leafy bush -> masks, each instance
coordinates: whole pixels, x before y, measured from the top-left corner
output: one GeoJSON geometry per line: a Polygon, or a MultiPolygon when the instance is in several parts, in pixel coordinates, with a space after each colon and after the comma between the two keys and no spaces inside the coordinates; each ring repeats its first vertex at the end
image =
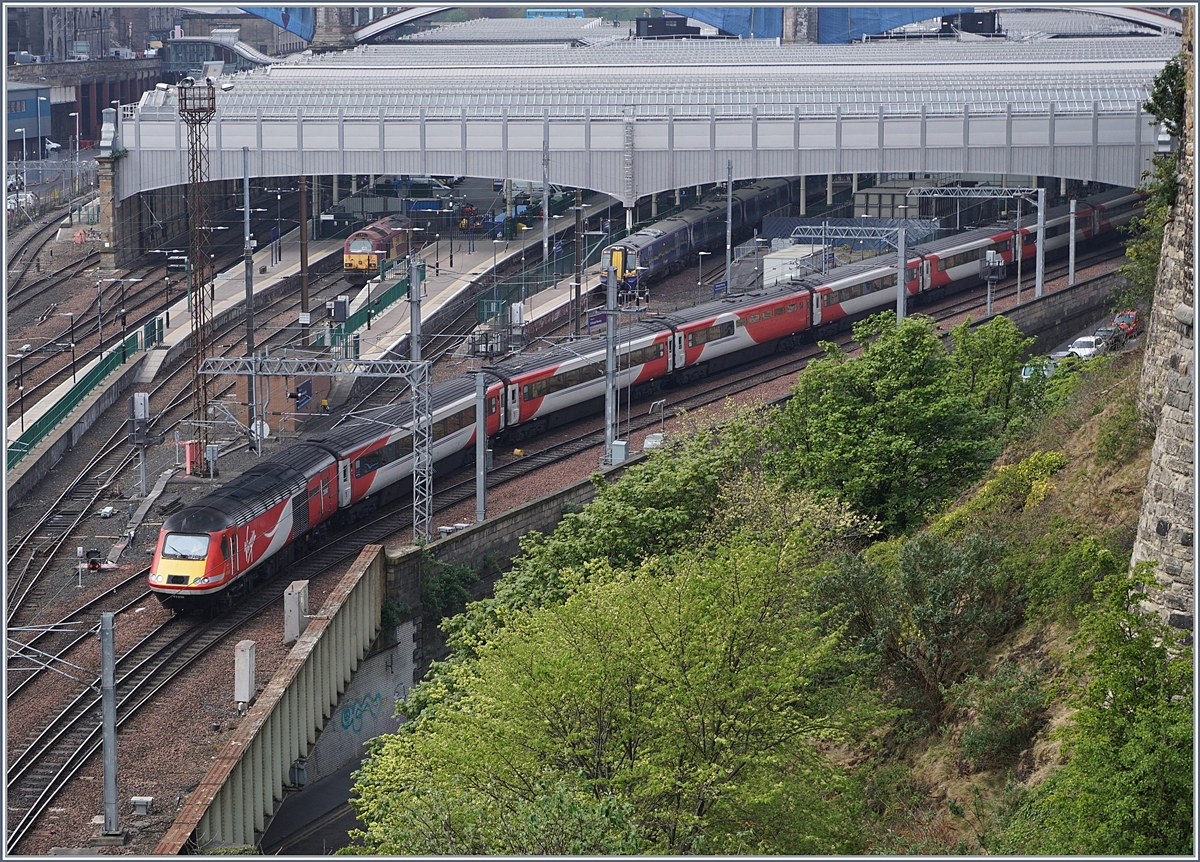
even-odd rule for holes
{"type": "Polygon", "coordinates": [[[957,707],[973,711],[976,715],[961,736],[960,745],[964,758],[976,769],[1001,766],[1026,747],[1043,720],[1045,696],[1040,688],[1041,674],[1035,670],[1025,670],[1012,662],[1000,666],[989,680],[972,675],[951,687],[951,698],[957,707]]]}
{"type": "Polygon", "coordinates": [[[874,657],[878,674],[887,682],[901,703],[932,724],[939,722],[947,688],[983,659],[986,649],[1021,618],[1017,583],[1004,566],[1004,547],[999,543],[974,534],[957,543],[928,533],[903,543],[892,559],[864,554],[844,558],[834,574],[817,578],[814,587],[817,605],[837,623],[844,625],[863,651],[874,657]]]}
{"type": "Polygon", "coordinates": [[[853,325],[854,339],[863,349],[852,358],[830,342],[821,343],[830,356],[809,364],[792,390],[793,396],[770,432],[774,447],[771,465],[786,486],[835,495],[894,534],[910,530],[932,509],[981,474],[997,451],[991,430],[995,423],[961,384],[953,383],[955,368],[930,319],[914,315],[896,324],[894,313],[881,313],[853,325]]]}
{"type": "Polygon", "coordinates": [[[1125,564],[1115,551],[1095,537],[1089,536],[1071,544],[1063,551],[1051,554],[1033,566],[1028,576],[1026,593],[1029,613],[1034,616],[1066,621],[1077,621],[1087,612],[1094,600],[1094,589],[1099,582],[1124,570],[1125,564]]]}
{"type": "Polygon", "coordinates": [[[1193,782],[1194,712],[1193,649],[1179,645],[1171,628],[1141,610],[1148,567],[1141,563],[1132,577],[1121,571],[1109,575],[1097,586],[1098,607],[1086,616],[1081,626],[1080,644],[1069,667],[1079,683],[1073,724],[1062,732],[1067,763],[1027,796],[989,850],[998,854],[1053,855],[1091,854],[1178,855],[1194,857],[1193,782]]]}
{"type": "Polygon", "coordinates": [[[1120,399],[1117,411],[1101,422],[1098,433],[1095,459],[1097,465],[1101,466],[1126,460],[1153,438],[1153,428],[1141,418],[1134,399],[1129,393],[1120,399]]]}
{"type": "Polygon", "coordinates": [[[430,555],[426,554],[422,567],[420,595],[425,614],[435,619],[441,619],[452,614],[461,612],[470,598],[470,588],[478,579],[478,575],[472,567],[466,565],[442,563],[435,560],[430,555]]]}
{"type": "Polygon", "coordinates": [[[1001,515],[1030,510],[1039,505],[1053,489],[1054,485],[1050,477],[1067,465],[1067,459],[1061,452],[1035,452],[1017,464],[998,467],[992,478],[968,501],[950,512],[934,525],[934,529],[943,532],[967,523],[975,524],[1001,515]]]}

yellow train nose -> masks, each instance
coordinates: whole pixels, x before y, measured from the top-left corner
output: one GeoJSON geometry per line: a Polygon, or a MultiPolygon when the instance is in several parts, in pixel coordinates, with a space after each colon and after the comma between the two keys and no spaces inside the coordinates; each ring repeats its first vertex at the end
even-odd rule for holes
{"type": "Polygon", "coordinates": [[[160,560],[158,568],[151,576],[151,583],[175,586],[188,586],[204,577],[206,568],[206,560],[188,560],[164,558],[160,560]]]}

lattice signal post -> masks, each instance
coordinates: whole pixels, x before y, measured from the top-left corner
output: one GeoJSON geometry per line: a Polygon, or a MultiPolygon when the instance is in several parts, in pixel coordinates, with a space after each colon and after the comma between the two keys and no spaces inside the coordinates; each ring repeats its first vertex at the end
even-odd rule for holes
{"type": "Polygon", "coordinates": [[[209,297],[205,287],[212,278],[209,254],[209,241],[206,225],[205,183],[209,165],[209,124],[215,115],[216,89],[211,81],[200,83],[187,76],[178,85],[179,114],[188,131],[189,176],[188,191],[189,260],[194,283],[195,299],[191,305],[193,332],[193,365],[194,375],[192,407],[198,445],[194,451],[199,463],[193,463],[192,469],[203,473],[208,437],[206,419],[208,403],[208,377],[200,371],[207,354],[210,319],[209,297]]]}

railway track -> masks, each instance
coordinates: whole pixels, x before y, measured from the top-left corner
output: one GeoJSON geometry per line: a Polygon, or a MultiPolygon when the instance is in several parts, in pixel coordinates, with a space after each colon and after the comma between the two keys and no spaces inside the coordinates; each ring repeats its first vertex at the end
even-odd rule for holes
{"type": "MultiPolygon", "coordinates": [[[[98,710],[98,697],[89,689],[74,700],[12,760],[8,776],[10,791],[10,849],[14,849],[59,790],[99,748],[99,729],[86,719],[98,710]]],[[[123,722],[182,670],[244,622],[279,598],[272,586],[279,578],[278,574],[234,611],[204,625],[205,634],[190,629],[174,632],[171,625],[181,621],[177,617],[120,658],[118,677],[118,725],[123,722]]],[[[301,561],[286,568],[288,580],[309,578],[356,555],[360,544],[381,541],[393,535],[406,509],[399,507],[356,525],[354,530],[305,555],[301,561]]],[[[731,392],[740,391],[756,381],[794,372],[822,351],[811,347],[798,354],[785,355],[765,366],[737,369],[707,379],[702,391],[676,400],[672,410],[691,410],[724,400],[731,392]]],[[[603,431],[592,428],[494,470],[488,475],[489,488],[524,476],[539,467],[602,444],[603,431]]],[[[473,479],[450,484],[435,491],[435,510],[442,510],[474,495],[473,479]]],[[[981,298],[978,294],[939,307],[933,316],[948,317],[979,306],[981,298]]],[[[658,414],[631,418],[628,424],[634,431],[659,424],[658,414]]],[[[144,593],[123,605],[127,608],[144,597],[144,593]]],[[[129,581],[145,576],[141,571],[129,581]]]]}
{"type": "MultiPolygon", "coordinates": [[[[56,588],[43,575],[55,562],[65,543],[116,478],[131,465],[136,455],[134,448],[128,445],[126,429],[122,423],[100,447],[97,453],[32,528],[10,545],[7,558],[8,625],[26,625],[36,621],[38,609],[46,603],[48,592],[56,588]]],[[[192,380],[173,395],[169,392],[177,379],[187,379],[191,366],[181,362],[150,390],[152,402],[166,395],[169,401],[157,414],[149,426],[152,434],[167,434],[187,419],[182,413],[190,406],[192,380]]],[[[269,313],[284,314],[299,306],[299,300],[283,296],[267,307],[269,313]]],[[[214,341],[226,338],[242,326],[239,321],[230,323],[215,334],[214,341]]],[[[287,333],[277,332],[264,343],[280,342],[289,337],[287,333]]],[[[226,346],[226,355],[238,351],[240,341],[226,346]]],[[[314,286],[314,296],[321,289],[319,280],[314,286]]],[[[336,282],[336,278],[329,276],[327,288],[336,282]]]]}
{"type": "MultiPolygon", "coordinates": [[[[98,675],[82,679],[82,692],[46,723],[44,728],[9,760],[6,773],[9,829],[7,846],[12,853],[56,795],[102,746],[99,682],[98,675]]],[[[214,620],[173,617],[116,659],[116,723],[119,728],[171,681],[235,630],[279,598],[262,590],[244,599],[234,610],[214,620]]]]}

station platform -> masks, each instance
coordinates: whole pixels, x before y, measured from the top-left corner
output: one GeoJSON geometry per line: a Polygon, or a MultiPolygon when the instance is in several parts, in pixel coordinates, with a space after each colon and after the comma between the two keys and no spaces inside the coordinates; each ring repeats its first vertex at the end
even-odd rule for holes
{"type": "MultiPolygon", "coordinates": [[[[472,246],[462,237],[455,240],[452,269],[447,243],[440,247],[427,245],[419,254],[425,265],[425,277],[422,283],[421,315],[423,323],[447,306],[461,302],[464,297],[476,295],[487,282],[494,270],[523,257],[528,262],[540,262],[542,253],[541,230],[533,229],[520,238],[502,242],[477,237],[472,246]]],[[[411,332],[410,304],[406,299],[393,303],[372,317],[371,329],[359,328],[359,359],[378,359],[397,354],[411,332]]],[[[549,317],[562,316],[571,302],[574,271],[562,273],[554,285],[529,296],[524,303],[523,318],[527,324],[549,317]]],[[[391,277],[359,289],[351,298],[348,311],[353,314],[385,289],[384,284],[402,277],[400,272],[391,277]]],[[[581,298],[599,283],[599,271],[594,266],[592,271],[585,270],[581,298]]],[[[554,226],[548,234],[551,247],[558,237],[575,227],[573,218],[569,223],[554,226]]],[[[609,201],[584,206],[583,219],[595,217],[609,206],[609,201]]],[[[427,337],[430,331],[423,326],[422,331],[427,337]]]]}
{"type": "MultiPolygon", "coordinates": [[[[33,442],[27,453],[5,475],[10,489],[23,482],[37,481],[61,455],[67,435],[80,436],[100,411],[115,403],[120,391],[151,384],[162,368],[177,363],[188,347],[192,327],[187,295],[180,286],[180,295],[165,312],[163,339],[147,351],[130,353],[128,360],[116,365],[41,439],[33,442]]],[[[523,255],[526,261],[541,261],[542,232],[536,228],[526,231],[521,238],[501,243],[486,237],[456,237],[453,249],[454,267],[450,267],[450,242],[427,244],[419,254],[425,265],[422,299],[422,318],[425,322],[446,306],[472,298],[496,269],[523,255]]],[[[374,316],[369,327],[357,330],[360,358],[378,359],[395,353],[411,333],[410,303],[398,300],[374,316]]],[[[253,289],[256,296],[280,289],[282,282],[300,274],[300,245],[296,231],[284,237],[277,261],[270,247],[259,249],[253,256],[253,289]]],[[[101,356],[79,367],[74,380],[65,381],[36,403],[24,405],[23,416],[11,417],[6,430],[8,445],[21,444],[20,436],[51,411],[60,411],[72,388],[105,360],[101,356]]],[[[246,294],[244,260],[217,274],[212,287],[214,295],[210,319],[215,323],[243,315],[246,294]]],[[[552,286],[529,297],[524,304],[524,319],[527,325],[546,318],[565,318],[571,299],[574,272],[567,272],[552,286]]],[[[308,241],[309,271],[318,261],[341,252],[344,239],[308,241]]],[[[346,294],[351,296],[350,313],[362,307],[381,285],[375,284],[346,294]]],[[[574,219],[560,219],[549,233],[550,244],[574,227],[574,219]]],[[[591,218],[608,208],[612,201],[604,200],[584,207],[583,218],[591,218]]],[[[354,380],[347,380],[331,392],[331,404],[347,396],[354,380]]],[[[585,272],[582,297],[598,283],[598,272],[585,272]]],[[[315,329],[325,318],[325,309],[314,305],[310,310],[315,329]]]]}

